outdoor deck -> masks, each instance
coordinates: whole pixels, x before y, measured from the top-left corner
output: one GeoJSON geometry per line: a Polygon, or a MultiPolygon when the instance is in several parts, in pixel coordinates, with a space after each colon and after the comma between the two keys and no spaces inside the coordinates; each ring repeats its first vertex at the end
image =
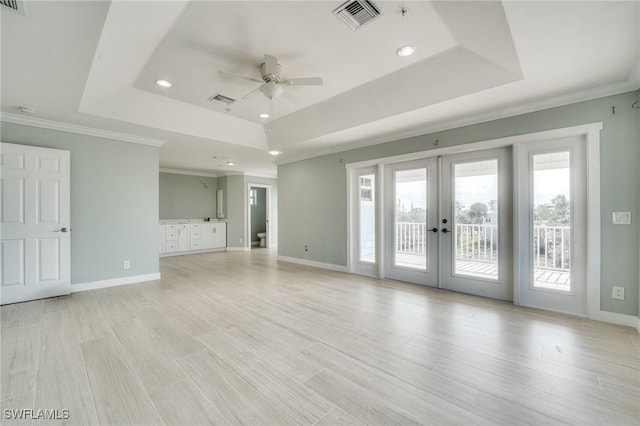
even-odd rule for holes
{"type": "MultiPolygon", "coordinates": [[[[535,287],[555,290],[566,291],[570,291],[570,273],[567,271],[561,271],[542,268],[535,268],[534,272],[535,276],[535,287]]],[[[492,262],[461,260],[456,261],[456,274],[465,275],[478,278],[493,279],[497,278],[497,264],[492,262]]],[[[422,269],[426,268],[426,256],[422,255],[403,253],[396,253],[396,264],[400,266],[422,269]]]]}

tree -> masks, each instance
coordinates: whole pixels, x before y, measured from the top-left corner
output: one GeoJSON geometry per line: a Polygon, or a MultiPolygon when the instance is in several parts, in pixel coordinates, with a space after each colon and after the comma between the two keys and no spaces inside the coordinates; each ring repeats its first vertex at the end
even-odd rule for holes
{"type": "Polygon", "coordinates": [[[553,198],[549,204],[540,205],[536,206],[534,213],[534,220],[536,225],[545,226],[566,226],[570,225],[570,202],[564,194],[559,194],[553,198]]]}

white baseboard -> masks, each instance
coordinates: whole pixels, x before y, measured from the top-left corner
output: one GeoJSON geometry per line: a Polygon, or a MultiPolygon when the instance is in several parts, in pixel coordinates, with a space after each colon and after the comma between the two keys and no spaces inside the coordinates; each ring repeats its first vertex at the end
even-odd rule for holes
{"type": "Polygon", "coordinates": [[[159,258],[177,256],[187,255],[198,254],[209,253],[225,251],[227,249],[225,248],[215,248],[217,249],[212,249],[196,250],[192,251],[174,252],[168,252],[159,254],[159,258]]]}
{"type": "Polygon", "coordinates": [[[278,255],[277,258],[278,261],[282,261],[292,263],[324,269],[336,271],[341,272],[348,272],[347,267],[345,266],[327,263],[320,262],[297,258],[285,256],[278,255]]]}
{"type": "Polygon", "coordinates": [[[227,246],[226,251],[231,252],[243,252],[252,250],[249,248],[251,247],[228,247],[227,246]]]}
{"type": "Polygon", "coordinates": [[[124,277],[106,280],[83,283],[75,284],[71,284],[71,293],[105,288],[123,285],[138,283],[148,281],[158,280],[162,277],[160,273],[149,274],[141,275],[124,277]]]}
{"type": "Polygon", "coordinates": [[[601,321],[614,324],[626,326],[638,329],[639,334],[640,332],[640,320],[637,316],[616,313],[604,311],[598,311],[593,315],[589,318],[594,320],[601,321]]]}

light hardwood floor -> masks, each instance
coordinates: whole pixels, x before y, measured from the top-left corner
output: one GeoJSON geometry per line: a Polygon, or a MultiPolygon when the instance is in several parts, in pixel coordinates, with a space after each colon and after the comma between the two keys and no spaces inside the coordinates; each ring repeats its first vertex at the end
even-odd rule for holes
{"type": "MultiPolygon", "coordinates": [[[[251,425],[426,424],[640,424],[640,335],[633,329],[523,308],[507,303],[416,286],[276,262],[274,252],[261,249],[246,253],[214,253],[161,259],[162,280],[1,307],[2,424],[13,423],[5,419],[5,408],[69,409],[71,418],[65,424],[247,424],[251,425]]],[[[54,423],[39,420],[14,423],[36,425],[54,423]]]]}

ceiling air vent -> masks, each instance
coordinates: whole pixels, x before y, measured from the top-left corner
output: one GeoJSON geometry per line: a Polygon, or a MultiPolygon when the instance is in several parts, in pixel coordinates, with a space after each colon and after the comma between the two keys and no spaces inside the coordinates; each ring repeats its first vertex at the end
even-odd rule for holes
{"type": "Polygon", "coordinates": [[[223,104],[227,106],[228,106],[234,102],[235,102],[235,99],[230,98],[220,94],[215,94],[208,98],[209,103],[210,102],[215,102],[223,104]]]}
{"type": "Polygon", "coordinates": [[[378,17],[381,13],[379,9],[369,0],[357,0],[353,1],[348,1],[337,8],[332,13],[346,23],[351,29],[356,29],[378,17]]]}
{"type": "Polygon", "coordinates": [[[24,1],[22,0],[0,0],[0,5],[6,7],[24,15],[24,1]]]}

